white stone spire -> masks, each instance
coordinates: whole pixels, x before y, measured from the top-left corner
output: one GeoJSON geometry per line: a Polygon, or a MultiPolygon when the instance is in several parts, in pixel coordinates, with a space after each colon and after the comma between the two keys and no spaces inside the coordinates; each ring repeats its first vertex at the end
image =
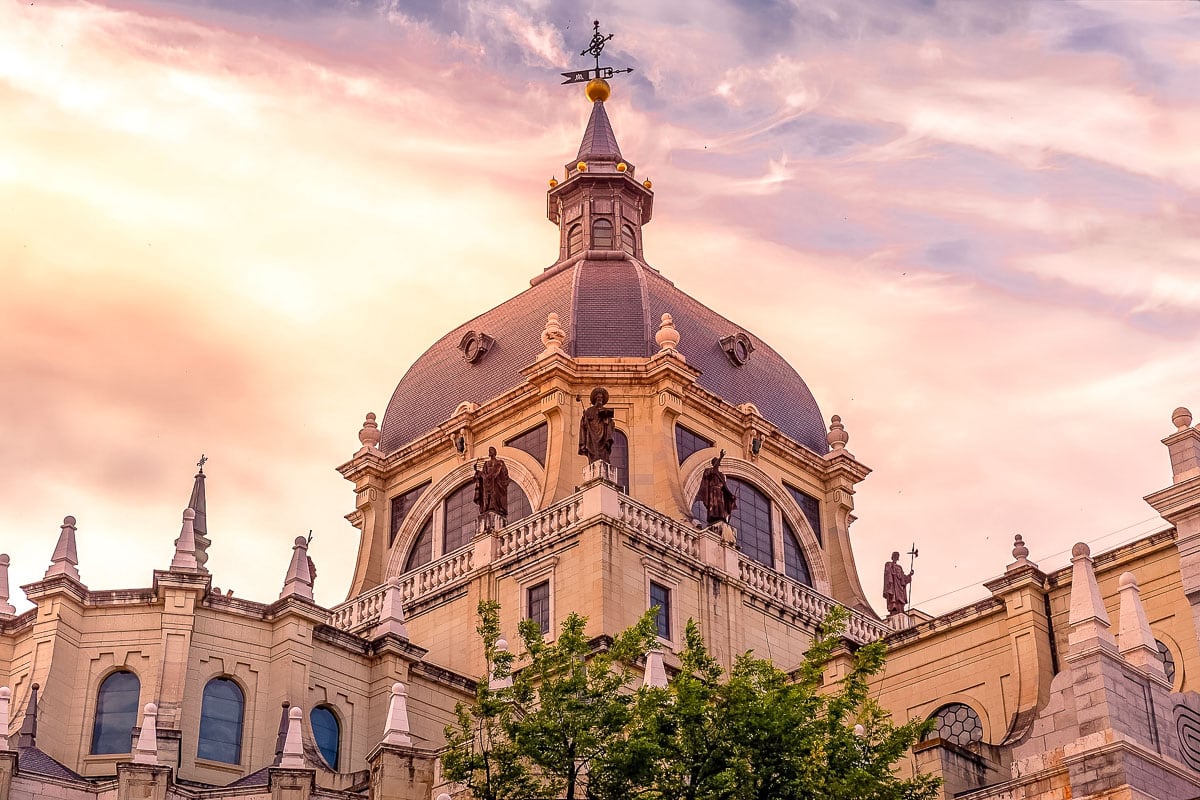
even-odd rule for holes
{"type": "MultiPolygon", "coordinates": [[[[494,691],[513,687],[513,680],[511,674],[503,678],[496,678],[493,671],[489,678],[489,689],[494,691]]],[[[496,643],[495,647],[496,651],[506,653],[509,651],[508,643],[505,639],[501,638],[496,643]]]]}
{"type": "Polygon", "coordinates": [[[195,537],[194,524],[196,513],[191,507],[183,510],[181,532],[175,543],[175,553],[170,565],[171,570],[183,569],[188,570],[199,570],[199,564],[196,556],[197,550],[195,537]]]}
{"type": "Polygon", "coordinates": [[[289,723],[279,767],[286,769],[306,769],[303,753],[302,736],[301,728],[303,712],[299,707],[293,706],[289,711],[289,723]]]}
{"type": "Polygon", "coordinates": [[[400,579],[396,576],[390,576],[387,581],[387,585],[382,602],[379,621],[374,630],[374,636],[378,636],[389,633],[408,639],[408,633],[405,622],[400,586],[400,579]]]}
{"type": "Polygon", "coordinates": [[[306,537],[300,536],[294,540],[293,553],[283,588],[280,594],[280,599],[287,597],[298,597],[309,601],[313,601],[313,578],[307,553],[308,541],[306,537]]]}
{"type": "Polygon", "coordinates": [[[10,598],[9,573],[10,557],[6,554],[0,554],[0,616],[10,616],[15,614],[15,607],[9,602],[10,598]]]}
{"type": "Polygon", "coordinates": [[[668,682],[661,651],[657,650],[652,650],[647,653],[644,677],[643,686],[657,688],[665,688],[668,682]]]}
{"type": "Polygon", "coordinates": [[[10,749],[9,744],[10,704],[11,702],[11,688],[4,686],[0,688],[0,750],[6,751],[10,749]]]}
{"type": "Polygon", "coordinates": [[[66,516],[61,527],[60,535],[52,556],[52,562],[45,573],[44,578],[49,578],[55,575],[65,575],[76,580],[80,580],[80,574],[77,568],[79,562],[76,545],[76,519],[72,516],[66,516]]]}
{"type": "Polygon", "coordinates": [[[1097,647],[1116,652],[1116,643],[1110,628],[1110,622],[1097,584],[1089,547],[1084,543],[1077,543],[1072,549],[1072,583],[1070,597],[1068,648],[1071,653],[1081,652],[1097,647]]]}
{"type": "Polygon", "coordinates": [[[1119,579],[1120,595],[1121,599],[1120,610],[1119,650],[1130,664],[1152,677],[1158,678],[1165,683],[1167,679],[1162,659],[1151,631],[1142,601],[1136,578],[1132,572],[1124,572],[1119,579]]]}
{"type": "Polygon", "coordinates": [[[156,722],[157,706],[153,703],[147,703],[144,708],[143,718],[137,742],[133,754],[133,763],[158,765],[158,752],[156,722]]]}
{"type": "Polygon", "coordinates": [[[405,687],[401,682],[395,682],[392,687],[383,740],[384,744],[403,746],[412,746],[412,741],[407,708],[407,695],[405,687]]]}

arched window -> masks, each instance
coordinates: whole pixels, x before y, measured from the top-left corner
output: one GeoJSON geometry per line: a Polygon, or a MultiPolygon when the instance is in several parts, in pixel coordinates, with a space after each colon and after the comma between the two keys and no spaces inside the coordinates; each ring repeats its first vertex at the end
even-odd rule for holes
{"type": "Polygon", "coordinates": [[[747,482],[729,477],[726,484],[736,497],[736,508],[730,516],[729,523],[737,530],[737,541],[739,549],[749,557],[758,562],[769,567],[774,567],[773,538],[770,501],[763,493],[747,482]]]}
{"type": "Polygon", "coordinates": [[[785,575],[801,583],[812,586],[810,573],[796,534],[785,518],[783,522],[784,534],[784,555],[785,575]]]}
{"type": "Polygon", "coordinates": [[[511,524],[532,514],[531,504],[526,494],[516,481],[510,481],[507,493],[507,501],[508,511],[507,524],[511,524]]]}
{"type": "Polygon", "coordinates": [[[581,251],[583,242],[583,235],[582,226],[577,223],[568,230],[567,243],[567,251],[568,255],[573,255],[581,251]]]}
{"type": "Polygon", "coordinates": [[[478,508],[474,502],[474,481],[468,481],[453,492],[445,499],[443,518],[444,522],[443,553],[448,553],[468,543],[474,536],[478,519],[478,508]]]}
{"type": "Polygon", "coordinates": [[[424,524],[420,530],[406,560],[403,572],[407,572],[429,563],[432,559],[433,529],[433,521],[431,516],[424,524]]]}
{"type": "Polygon", "coordinates": [[[318,706],[313,708],[310,714],[311,731],[314,739],[324,759],[331,769],[336,771],[338,767],[340,744],[340,725],[336,716],[328,706],[318,706]]]}
{"type": "Polygon", "coordinates": [[[592,247],[595,249],[613,249],[614,245],[613,228],[612,221],[600,218],[593,221],[592,228],[592,247]]]}
{"type": "Polygon", "coordinates": [[[620,485],[627,490],[630,481],[629,470],[629,460],[628,439],[622,431],[614,429],[613,434],[613,444],[609,464],[617,469],[617,478],[620,485]]]}
{"type": "Polygon", "coordinates": [[[244,708],[244,697],[241,689],[231,678],[217,677],[208,682],[203,691],[200,725],[196,757],[231,764],[240,763],[244,708]]]}
{"type": "Polygon", "coordinates": [[[621,230],[621,242],[623,251],[631,256],[636,255],[636,235],[632,226],[627,224],[623,224],[621,230]]]}
{"type": "Polygon", "coordinates": [[[101,683],[98,691],[91,749],[91,754],[119,754],[132,752],[132,730],[137,724],[137,717],[140,695],[140,682],[136,675],[128,671],[119,671],[111,674],[101,683]]]}
{"type": "Polygon", "coordinates": [[[983,736],[982,723],[977,713],[970,706],[960,703],[950,703],[937,710],[931,718],[936,719],[936,726],[927,738],[940,738],[961,746],[965,746],[982,740],[983,736]]]}

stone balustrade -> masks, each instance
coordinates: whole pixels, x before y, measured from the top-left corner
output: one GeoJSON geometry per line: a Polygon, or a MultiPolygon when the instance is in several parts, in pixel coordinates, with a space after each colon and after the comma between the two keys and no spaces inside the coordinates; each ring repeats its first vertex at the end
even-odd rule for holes
{"type": "Polygon", "coordinates": [[[582,493],[577,493],[562,501],[498,531],[496,546],[497,559],[502,559],[550,540],[562,531],[566,530],[580,521],[582,493]]]}
{"type": "Polygon", "coordinates": [[[692,558],[700,558],[699,538],[697,530],[667,517],[637,502],[625,495],[621,495],[618,504],[619,520],[631,530],[651,540],[692,558]]]}
{"type": "MultiPolygon", "coordinates": [[[[742,556],[739,560],[739,577],[748,589],[787,610],[798,614],[815,624],[820,624],[834,607],[838,605],[835,601],[788,577],[742,556]]],[[[858,643],[864,643],[882,638],[891,632],[887,625],[854,610],[850,610],[845,633],[846,637],[858,643]]]]}
{"type": "MultiPolygon", "coordinates": [[[[616,492],[612,488],[599,485],[576,494],[495,533],[494,563],[512,558],[523,552],[552,542],[590,518],[594,518],[602,506],[609,509],[599,514],[612,520],[630,533],[694,560],[701,559],[701,532],[663,515],[623,494],[616,495],[616,503],[607,506],[586,503],[588,492],[616,492]]],[[[815,625],[820,624],[837,603],[814,590],[752,560],[739,557],[737,578],[744,588],[767,602],[798,615],[815,625]]],[[[417,570],[401,576],[399,587],[403,603],[407,608],[468,579],[483,563],[475,564],[475,548],[465,546],[417,570]]],[[[331,625],[353,633],[364,633],[378,621],[386,585],[381,585],[332,609],[331,625]]],[[[861,643],[881,638],[890,632],[887,625],[851,610],[846,629],[847,638],[861,643]]]]}

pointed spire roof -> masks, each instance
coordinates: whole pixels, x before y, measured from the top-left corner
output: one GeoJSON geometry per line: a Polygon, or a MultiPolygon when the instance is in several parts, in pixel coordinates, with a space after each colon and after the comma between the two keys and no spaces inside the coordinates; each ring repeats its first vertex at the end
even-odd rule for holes
{"type": "Polygon", "coordinates": [[[205,477],[203,470],[204,463],[208,460],[203,454],[197,463],[198,471],[194,477],[194,483],[188,505],[195,513],[193,528],[195,539],[195,555],[198,567],[206,570],[205,565],[208,559],[207,549],[211,542],[207,535],[206,512],[205,477]]]}
{"type": "Polygon", "coordinates": [[[39,684],[33,682],[26,710],[19,733],[18,746],[22,748],[36,746],[37,722],[37,712],[39,684]]]}
{"type": "Polygon", "coordinates": [[[622,159],[618,144],[602,100],[597,99],[593,104],[592,112],[583,136],[577,156],[578,161],[602,160],[607,161],[621,161],[622,159]]]}
{"type": "Polygon", "coordinates": [[[66,516],[60,528],[60,536],[52,556],[52,562],[44,574],[44,578],[50,578],[55,575],[65,575],[77,581],[81,580],[77,566],[79,562],[76,545],[76,519],[72,516],[66,516]]]}

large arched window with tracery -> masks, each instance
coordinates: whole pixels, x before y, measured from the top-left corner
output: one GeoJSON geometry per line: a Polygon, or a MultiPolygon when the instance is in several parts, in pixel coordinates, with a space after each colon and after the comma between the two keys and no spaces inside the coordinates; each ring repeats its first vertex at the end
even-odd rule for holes
{"type": "Polygon", "coordinates": [[[132,752],[132,730],[137,724],[137,717],[140,695],[140,682],[136,675],[129,671],[117,671],[105,678],[98,690],[90,754],[118,754],[132,752]]]}
{"type": "Polygon", "coordinates": [[[750,483],[736,478],[727,477],[727,485],[736,498],[736,506],[728,522],[737,530],[737,543],[740,550],[754,560],[769,567],[774,567],[773,531],[771,519],[771,507],[769,498],[750,483]]]}
{"type": "MultiPolygon", "coordinates": [[[[474,480],[468,480],[446,496],[426,519],[409,548],[402,572],[409,572],[427,564],[434,559],[465,546],[475,537],[479,517],[478,508],[474,501],[474,480]]],[[[508,514],[507,523],[511,524],[531,515],[533,511],[531,503],[523,488],[514,480],[510,480],[508,491],[508,514]]]]}
{"type": "Polygon", "coordinates": [[[208,682],[203,691],[197,753],[197,757],[225,763],[240,764],[244,714],[244,696],[242,690],[234,680],[226,677],[217,677],[208,682]]]}
{"type": "Polygon", "coordinates": [[[785,518],[783,522],[784,567],[786,576],[811,587],[812,583],[809,568],[800,545],[797,535],[785,518]]]}

